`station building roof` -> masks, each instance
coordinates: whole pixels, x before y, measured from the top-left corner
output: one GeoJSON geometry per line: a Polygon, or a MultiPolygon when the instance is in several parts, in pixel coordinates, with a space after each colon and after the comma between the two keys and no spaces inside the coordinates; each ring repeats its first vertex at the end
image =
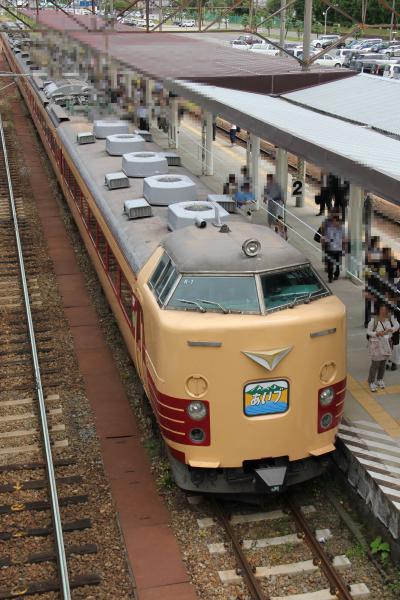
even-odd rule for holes
{"type": "Polygon", "coordinates": [[[312,163],[341,175],[352,182],[393,202],[400,205],[400,141],[358,125],[346,122],[335,117],[318,113],[313,110],[289,103],[284,99],[190,82],[174,81],[167,85],[172,91],[193,101],[214,114],[218,114],[278,146],[286,149],[312,163]]]}
{"type": "MultiPolygon", "coordinates": [[[[159,32],[149,33],[126,26],[118,26],[116,32],[111,29],[101,30],[100,19],[96,20],[98,31],[89,31],[93,17],[88,16],[77,19],[55,10],[40,10],[39,23],[46,27],[63,32],[67,32],[70,37],[87,45],[101,52],[107,53],[109,57],[124,63],[127,67],[153,79],[164,82],[168,79],[185,79],[228,88],[267,94],[280,94],[324,82],[354,76],[353,72],[346,69],[324,68],[316,65],[307,72],[302,72],[298,62],[292,57],[277,57],[263,56],[227,46],[212,44],[184,33],[159,32]]],[[[25,9],[21,11],[35,20],[36,16],[34,9],[25,9]]]]}
{"type": "Polygon", "coordinates": [[[400,80],[384,78],[366,74],[359,74],[345,80],[340,80],[285,94],[282,97],[296,105],[315,110],[323,114],[334,116],[353,123],[366,126],[374,130],[400,137],[400,80]]]}

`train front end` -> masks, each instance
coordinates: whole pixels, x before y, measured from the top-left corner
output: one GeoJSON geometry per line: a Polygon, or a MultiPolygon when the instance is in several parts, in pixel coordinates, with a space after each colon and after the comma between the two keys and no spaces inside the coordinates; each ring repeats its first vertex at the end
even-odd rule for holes
{"type": "Polygon", "coordinates": [[[343,410],[346,384],[345,308],[338,298],[333,295],[304,256],[268,229],[260,226],[233,223],[229,232],[223,233],[217,229],[199,230],[193,227],[170,234],[139,277],[145,307],[144,342],[145,386],[169,451],[173,471],[177,484],[185,490],[228,494],[248,494],[267,491],[276,492],[316,476],[326,468],[327,457],[334,448],[335,437],[343,410]]]}

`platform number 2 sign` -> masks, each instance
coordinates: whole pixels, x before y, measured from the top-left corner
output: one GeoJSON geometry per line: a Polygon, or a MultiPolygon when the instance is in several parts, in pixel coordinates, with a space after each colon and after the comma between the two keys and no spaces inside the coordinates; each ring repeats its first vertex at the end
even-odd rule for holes
{"type": "Polygon", "coordinates": [[[303,188],[303,182],[299,180],[294,180],[293,182],[292,191],[292,195],[296,197],[299,196],[301,196],[303,188]]]}

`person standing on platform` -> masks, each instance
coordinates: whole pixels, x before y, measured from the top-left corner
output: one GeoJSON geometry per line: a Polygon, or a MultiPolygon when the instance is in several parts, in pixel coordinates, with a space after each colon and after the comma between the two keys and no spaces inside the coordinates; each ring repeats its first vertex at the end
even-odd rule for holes
{"type": "Polygon", "coordinates": [[[342,259],[345,247],[344,229],[337,212],[332,212],[325,221],[322,227],[322,232],[321,243],[324,254],[329,283],[332,283],[333,279],[337,280],[339,278],[342,259]]]}
{"type": "MultiPolygon", "coordinates": [[[[394,371],[398,369],[400,365],[400,334],[399,330],[394,332],[392,338],[392,354],[388,361],[387,360],[386,369],[394,371]]],[[[394,316],[398,318],[400,311],[400,261],[397,261],[397,271],[393,282],[391,298],[392,305],[394,309],[394,316]]]]}
{"type": "Polygon", "coordinates": [[[319,196],[319,205],[320,209],[316,216],[321,216],[325,215],[326,208],[328,210],[328,214],[331,209],[331,202],[332,196],[331,189],[328,182],[328,174],[322,170],[321,175],[321,188],[319,196]]]}
{"type": "Polygon", "coordinates": [[[378,388],[385,389],[384,377],[386,363],[392,353],[391,341],[393,334],[399,330],[399,324],[396,318],[390,315],[386,305],[381,304],[377,315],[370,320],[367,331],[368,349],[371,360],[371,364],[369,370],[368,381],[371,392],[376,392],[378,388]]]}
{"type": "Polygon", "coordinates": [[[234,146],[236,142],[237,136],[237,128],[236,124],[231,124],[229,132],[230,140],[232,146],[234,146]]]}
{"type": "Polygon", "coordinates": [[[264,203],[266,204],[268,215],[268,223],[270,227],[274,227],[279,216],[284,220],[284,201],[282,188],[276,180],[273,174],[267,174],[267,183],[264,189],[264,203]]]}

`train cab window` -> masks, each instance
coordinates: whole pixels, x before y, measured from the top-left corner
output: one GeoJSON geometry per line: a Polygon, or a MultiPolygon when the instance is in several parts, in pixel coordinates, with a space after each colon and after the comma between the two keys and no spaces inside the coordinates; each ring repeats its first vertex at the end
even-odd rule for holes
{"type": "Polygon", "coordinates": [[[310,266],[304,266],[293,268],[283,271],[267,273],[261,275],[261,285],[266,311],[274,310],[296,304],[312,301],[330,293],[318,276],[310,266]]]}
{"type": "Polygon", "coordinates": [[[185,310],[197,310],[202,312],[240,313],[260,314],[260,308],[255,277],[251,276],[195,275],[182,275],[180,280],[166,308],[185,310]]]}
{"type": "Polygon", "coordinates": [[[162,306],[176,281],[178,276],[178,273],[174,265],[168,255],[164,254],[160,260],[152,276],[149,281],[149,286],[152,290],[156,298],[159,305],[162,306]]]}

